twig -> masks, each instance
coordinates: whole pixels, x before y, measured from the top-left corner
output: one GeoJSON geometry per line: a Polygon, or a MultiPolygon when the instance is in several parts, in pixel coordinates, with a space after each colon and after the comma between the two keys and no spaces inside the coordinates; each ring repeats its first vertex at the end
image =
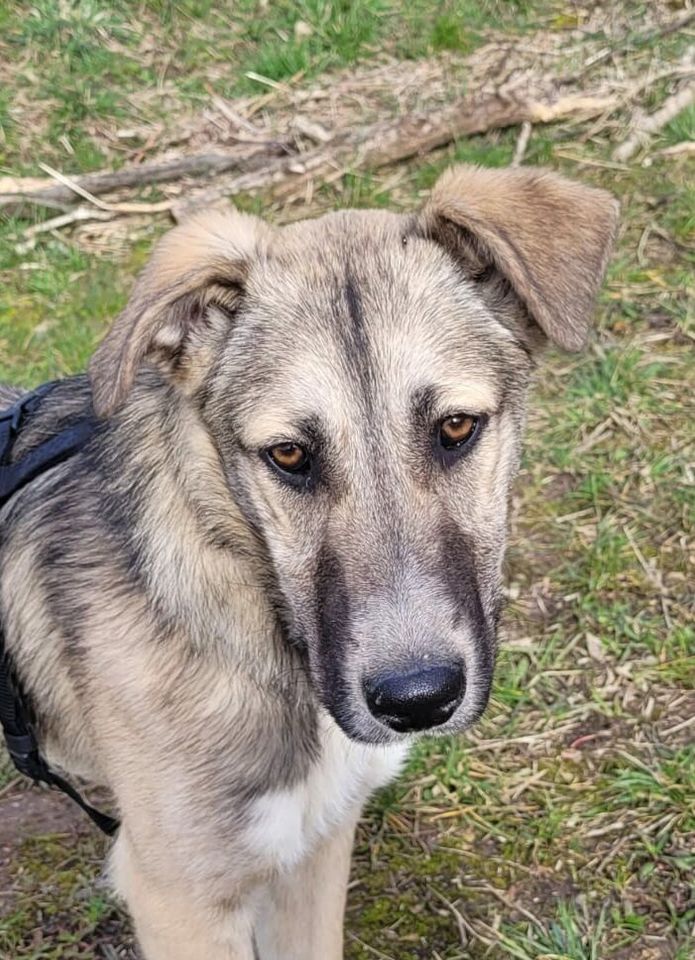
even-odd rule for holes
{"type": "Polygon", "coordinates": [[[287,85],[274,80],[263,75],[259,74],[254,71],[249,71],[244,74],[245,77],[279,92],[287,89],[287,85]]]}
{"type": "Polygon", "coordinates": [[[484,752],[513,744],[533,744],[559,736],[572,729],[574,725],[570,722],[538,733],[518,736],[509,738],[495,738],[483,740],[466,745],[466,751],[468,754],[484,752]]]}
{"type": "Polygon", "coordinates": [[[658,592],[662,612],[667,630],[671,631],[673,626],[668,609],[667,591],[664,586],[662,573],[658,567],[654,564],[649,563],[640,549],[629,528],[626,524],[622,524],[623,530],[633,552],[643,570],[648,581],[655,587],[658,592]]]}
{"type": "Polygon", "coordinates": [[[468,921],[455,906],[433,887],[428,886],[428,889],[443,901],[449,909],[453,911],[459,925],[459,929],[463,928],[464,935],[470,935],[480,942],[489,947],[499,943],[509,947],[510,941],[501,932],[478,918],[477,925],[483,929],[488,936],[483,935],[472,923],[468,921]]]}
{"type": "Polygon", "coordinates": [[[538,929],[543,930],[542,922],[530,911],[507,897],[498,889],[486,882],[476,884],[476,887],[480,887],[494,896],[509,909],[521,914],[533,923],[538,929]]]}
{"type": "Polygon", "coordinates": [[[689,140],[658,150],[656,153],[657,156],[667,157],[671,157],[687,155],[695,153],[695,140],[689,140]]]}
{"type": "Polygon", "coordinates": [[[349,939],[355,942],[368,952],[372,954],[380,960],[394,960],[394,958],[382,952],[371,946],[362,940],[355,934],[348,932],[349,939]]]}
{"type": "Polygon", "coordinates": [[[695,83],[689,83],[667,99],[659,110],[649,116],[645,116],[640,112],[633,117],[631,135],[613,151],[613,160],[624,163],[631,159],[638,150],[647,144],[652,136],[658,133],[672,120],[695,101],[695,83]]]}
{"type": "Polygon", "coordinates": [[[42,162],[38,165],[54,179],[81,197],[94,205],[97,209],[114,213],[155,213],[167,211],[171,208],[172,202],[166,201],[155,203],[110,203],[99,199],[71,178],[42,162]]]}
{"type": "Polygon", "coordinates": [[[524,121],[521,126],[520,132],[517,141],[514,154],[511,163],[511,167],[520,167],[527,149],[532,131],[532,124],[528,121],[524,121]]]}
{"type": "Polygon", "coordinates": [[[694,73],[690,50],[678,64],[656,73],[650,72],[634,83],[630,84],[623,94],[621,94],[615,104],[611,107],[583,132],[579,139],[583,143],[590,141],[609,125],[611,116],[619,110],[633,103],[643,91],[653,86],[658,82],[665,79],[691,77],[694,73]]]}
{"type": "Polygon", "coordinates": [[[265,139],[263,130],[255,126],[245,117],[239,113],[224,98],[217,96],[213,96],[211,101],[213,106],[230,122],[239,129],[243,129],[250,135],[255,138],[255,142],[263,142],[265,139]]]}
{"type": "Polygon", "coordinates": [[[443,902],[454,918],[457,924],[461,946],[465,949],[468,947],[469,941],[467,926],[465,919],[455,904],[450,901],[434,887],[430,886],[429,888],[432,893],[443,902]]]}
{"type": "Polygon", "coordinates": [[[272,141],[254,145],[254,149],[227,154],[210,153],[190,155],[159,163],[145,163],[127,167],[117,171],[103,171],[70,179],[70,184],[62,182],[54,183],[57,178],[53,176],[48,181],[35,178],[0,178],[0,208],[9,208],[9,213],[27,203],[51,206],[70,204],[75,201],[75,185],[87,191],[93,197],[121,189],[126,189],[178,180],[185,177],[214,176],[236,169],[253,170],[267,163],[269,156],[286,154],[291,148],[289,144],[272,141]]]}
{"type": "Polygon", "coordinates": [[[662,736],[666,737],[682,730],[695,723],[695,715],[683,720],[671,727],[663,731],[662,732],[662,736]]]}
{"type": "Polygon", "coordinates": [[[554,156],[569,160],[578,164],[591,167],[624,171],[630,168],[627,165],[605,160],[601,160],[577,154],[567,150],[555,149],[553,152],[554,156]]]}
{"type": "Polygon", "coordinates": [[[318,123],[310,120],[298,113],[293,119],[292,126],[299,133],[318,144],[324,144],[332,140],[333,134],[318,123]]]}
{"type": "Polygon", "coordinates": [[[7,795],[20,783],[22,778],[19,776],[13,776],[0,790],[0,799],[4,798],[7,795]]]}
{"type": "Polygon", "coordinates": [[[52,232],[63,227],[79,222],[96,220],[107,221],[114,219],[114,213],[107,211],[86,207],[80,207],[61,215],[47,220],[27,228],[23,234],[25,241],[16,245],[15,249],[18,254],[22,255],[34,248],[36,237],[43,233],[52,232]]]}

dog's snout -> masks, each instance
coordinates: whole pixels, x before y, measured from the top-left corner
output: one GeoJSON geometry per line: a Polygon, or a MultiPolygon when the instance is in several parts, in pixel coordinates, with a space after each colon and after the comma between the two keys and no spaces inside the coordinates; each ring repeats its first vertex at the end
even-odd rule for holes
{"type": "Polygon", "coordinates": [[[450,718],[462,700],[465,688],[465,677],[462,665],[455,663],[421,666],[403,672],[389,672],[364,680],[363,687],[368,706],[373,716],[397,731],[403,732],[421,730],[442,724],[450,718]]]}

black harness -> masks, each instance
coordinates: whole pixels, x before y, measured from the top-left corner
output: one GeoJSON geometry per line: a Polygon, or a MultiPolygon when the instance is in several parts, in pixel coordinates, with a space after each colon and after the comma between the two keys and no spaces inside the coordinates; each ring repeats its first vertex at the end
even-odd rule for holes
{"type": "MultiPolygon", "coordinates": [[[[93,416],[82,417],[30,450],[15,462],[9,462],[13,447],[27,417],[35,413],[44,397],[56,386],[54,382],[43,385],[33,392],[23,396],[10,408],[0,413],[0,509],[23,487],[41,474],[67,459],[79,451],[93,434],[96,422],[93,416]]],[[[63,792],[79,805],[98,827],[110,837],[119,828],[119,822],[89,805],[72,785],[50,769],[40,751],[32,720],[32,712],[13,668],[7,651],[3,626],[0,621],[0,722],[9,754],[18,771],[36,782],[42,782],[63,792]]]]}

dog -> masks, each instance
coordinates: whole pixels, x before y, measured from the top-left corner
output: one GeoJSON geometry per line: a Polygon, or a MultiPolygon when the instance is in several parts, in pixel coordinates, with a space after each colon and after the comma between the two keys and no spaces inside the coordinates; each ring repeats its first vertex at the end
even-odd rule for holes
{"type": "Polygon", "coordinates": [[[421,734],[462,732],[482,716],[492,685],[510,490],[520,457],[527,389],[545,343],[576,351],[584,345],[619,214],[612,195],[541,170],[458,166],[441,175],[424,207],[411,215],[352,209],[279,227],[236,211],[198,213],[161,238],[130,299],[90,361],[89,373],[58,382],[32,414],[16,445],[15,458],[86,413],[97,417],[94,432],[82,450],[22,488],[2,511],[1,612],[9,654],[34,711],[42,751],[59,769],[110,788],[123,821],[110,857],[113,880],[128,904],[146,960],[335,960],[342,958],[343,918],[354,828],[367,796],[398,774],[409,746],[421,734]]]}

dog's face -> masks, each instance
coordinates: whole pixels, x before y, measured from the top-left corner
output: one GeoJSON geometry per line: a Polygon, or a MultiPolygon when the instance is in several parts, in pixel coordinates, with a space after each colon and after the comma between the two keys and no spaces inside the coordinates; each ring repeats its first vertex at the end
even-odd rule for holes
{"type": "Polygon", "coordinates": [[[163,243],[124,316],[97,355],[92,371],[97,406],[106,411],[122,398],[100,392],[104,368],[111,362],[111,383],[134,375],[123,363],[158,362],[198,406],[217,447],[237,505],[267,547],[290,640],[302,646],[316,695],[350,737],[372,743],[393,741],[423,729],[452,733],[479,718],[490,695],[510,485],[519,462],[525,400],[535,350],[547,336],[567,347],[578,347],[588,328],[588,311],[602,274],[615,220],[615,203],[605,194],[532,172],[504,173],[463,168],[443,179],[425,211],[414,217],[353,210],[275,230],[245,217],[214,215],[178,229],[182,245],[163,243]]]}
{"type": "Polygon", "coordinates": [[[507,328],[495,317],[446,251],[401,216],[353,211],[284,229],[274,248],[251,266],[235,321],[208,389],[206,414],[249,519],[258,527],[271,555],[292,635],[306,648],[313,683],[323,703],[350,736],[374,742],[420,728],[458,729],[480,715],[490,690],[509,485],[518,461],[524,397],[531,361],[507,328]]]}

